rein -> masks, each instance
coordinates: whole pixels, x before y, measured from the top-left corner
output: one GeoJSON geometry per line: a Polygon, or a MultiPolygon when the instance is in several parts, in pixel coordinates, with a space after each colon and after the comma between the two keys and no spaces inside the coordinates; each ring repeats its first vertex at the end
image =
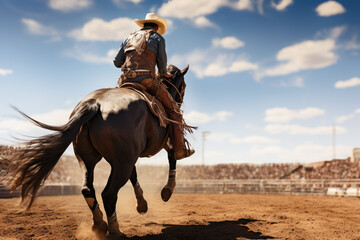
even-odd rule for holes
{"type": "Polygon", "coordinates": [[[178,93],[181,100],[181,103],[183,103],[183,100],[182,95],[176,86],[170,81],[165,78],[162,78],[162,80],[164,80],[168,83],[173,87],[174,87],[177,92],[178,93]]]}

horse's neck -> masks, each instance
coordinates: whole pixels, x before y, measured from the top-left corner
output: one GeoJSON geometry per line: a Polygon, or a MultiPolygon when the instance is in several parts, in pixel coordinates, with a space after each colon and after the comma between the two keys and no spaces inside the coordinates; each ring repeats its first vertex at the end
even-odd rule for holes
{"type": "Polygon", "coordinates": [[[180,85],[180,83],[181,79],[177,79],[179,78],[165,81],[167,88],[168,88],[168,92],[169,92],[173,99],[176,99],[176,94],[178,93],[177,90],[180,90],[178,85],[180,85]]]}

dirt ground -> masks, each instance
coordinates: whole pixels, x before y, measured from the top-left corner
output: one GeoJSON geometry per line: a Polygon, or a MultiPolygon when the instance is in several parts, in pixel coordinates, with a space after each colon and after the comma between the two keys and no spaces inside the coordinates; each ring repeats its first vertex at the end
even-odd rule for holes
{"type": "MultiPolygon", "coordinates": [[[[215,194],[176,194],[166,203],[162,202],[159,194],[145,194],[149,207],[149,212],[142,216],[136,212],[135,195],[128,193],[120,193],[117,208],[117,212],[121,229],[129,239],[194,239],[199,240],[208,239],[340,239],[360,239],[360,199],[335,197],[313,196],[265,195],[215,194]]],[[[20,212],[19,199],[0,199],[0,240],[31,239],[97,239],[91,230],[92,219],[91,214],[82,196],[39,197],[30,211],[26,212],[20,212]]]]}

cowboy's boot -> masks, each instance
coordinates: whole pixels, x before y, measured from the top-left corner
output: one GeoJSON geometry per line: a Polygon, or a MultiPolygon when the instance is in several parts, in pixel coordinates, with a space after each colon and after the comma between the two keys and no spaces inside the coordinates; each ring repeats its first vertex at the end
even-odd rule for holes
{"type": "Polygon", "coordinates": [[[175,160],[179,160],[184,158],[189,157],[195,152],[193,149],[189,149],[187,148],[185,143],[184,134],[181,126],[177,124],[173,124],[172,122],[171,126],[172,130],[171,142],[173,146],[174,152],[174,156],[175,160]]]}

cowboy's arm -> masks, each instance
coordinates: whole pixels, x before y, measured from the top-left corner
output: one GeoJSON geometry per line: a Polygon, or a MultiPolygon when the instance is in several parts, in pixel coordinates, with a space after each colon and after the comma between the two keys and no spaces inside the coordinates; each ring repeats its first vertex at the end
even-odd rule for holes
{"type": "Polygon", "coordinates": [[[118,53],[113,61],[114,65],[118,68],[122,68],[121,67],[125,62],[125,55],[124,51],[127,44],[127,38],[122,44],[120,49],[118,53]]]}
{"type": "Polygon", "coordinates": [[[167,64],[167,56],[165,48],[165,39],[161,37],[158,41],[158,51],[156,60],[158,69],[161,76],[165,76],[167,72],[166,68],[167,64]]]}

